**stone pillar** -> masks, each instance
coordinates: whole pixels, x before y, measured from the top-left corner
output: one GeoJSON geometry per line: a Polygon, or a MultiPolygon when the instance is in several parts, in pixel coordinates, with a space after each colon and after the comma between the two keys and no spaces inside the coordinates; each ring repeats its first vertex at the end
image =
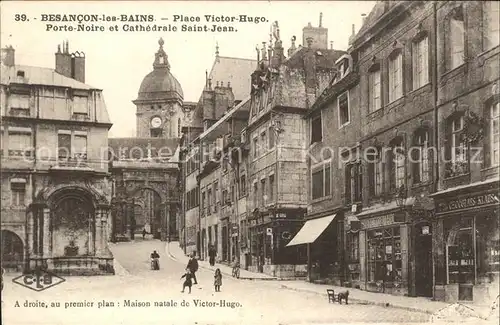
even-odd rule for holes
{"type": "Polygon", "coordinates": [[[28,213],[27,217],[28,225],[27,231],[26,229],[27,235],[26,252],[28,256],[32,256],[33,255],[34,247],[34,219],[37,213],[36,208],[34,208],[28,213]]]}
{"type": "Polygon", "coordinates": [[[102,210],[98,209],[95,211],[94,220],[94,224],[92,225],[93,229],[91,229],[89,241],[90,245],[90,253],[93,255],[99,255],[99,251],[100,229],[100,223],[101,211],[102,210]],[[95,236],[93,235],[95,232],[95,236]]]}
{"type": "Polygon", "coordinates": [[[43,211],[43,251],[42,255],[45,257],[50,257],[52,252],[52,245],[51,241],[52,237],[50,231],[50,209],[48,208],[44,208],[43,211]]]}
{"type": "Polygon", "coordinates": [[[362,289],[365,289],[366,287],[367,276],[366,271],[366,233],[364,230],[360,230],[362,231],[359,231],[359,251],[360,273],[360,277],[359,279],[362,289]]]}
{"type": "Polygon", "coordinates": [[[100,218],[102,232],[100,244],[102,251],[103,254],[106,254],[106,250],[108,237],[108,220],[109,210],[105,207],[102,211],[101,216],[101,220],[100,218]]]}
{"type": "Polygon", "coordinates": [[[161,240],[164,241],[168,241],[168,228],[170,217],[170,205],[168,204],[164,204],[164,210],[163,208],[164,213],[161,220],[161,240]]]}
{"type": "Polygon", "coordinates": [[[400,226],[401,253],[402,265],[402,274],[403,288],[409,288],[409,282],[410,278],[409,271],[408,266],[409,268],[409,243],[410,237],[409,239],[408,225],[405,224],[400,226]]]}

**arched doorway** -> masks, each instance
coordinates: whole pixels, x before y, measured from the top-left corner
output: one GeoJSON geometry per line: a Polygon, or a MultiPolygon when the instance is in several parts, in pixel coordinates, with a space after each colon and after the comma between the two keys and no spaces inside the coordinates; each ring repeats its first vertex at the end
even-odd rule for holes
{"type": "Polygon", "coordinates": [[[52,250],[53,256],[83,256],[95,254],[95,240],[96,236],[95,221],[95,209],[91,198],[79,191],[73,191],[69,190],[62,194],[54,204],[52,211],[51,225],[52,239],[52,250]]]}
{"type": "Polygon", "coordinates": [[[1,239],[2,261],[2,267],[6,269],[12,269],[19,270],[22,268],[24,252],[24,245],[21,239],[18,235],[11,231],[7,230],[1,230],[1,239]]]}
{"type": "Polygon", "coordinates": [[[154,238],[159,239],[161,238],[162,224],[162,212],[163,208],[162,199],[158,192],[149,188],[143,188],[136,192],[134,196],[134,208],[135,230],[141,233],[144,228],[148,234],[152,234],[154,238]]]}

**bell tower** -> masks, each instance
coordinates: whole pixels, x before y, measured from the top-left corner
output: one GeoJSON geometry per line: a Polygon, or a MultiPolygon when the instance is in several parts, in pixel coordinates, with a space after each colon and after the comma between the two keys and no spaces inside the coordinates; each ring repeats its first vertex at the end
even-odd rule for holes
{"type": "Polygon", "coordinates": [[[144,77],[140,87],[137,100],[132,101],[136,106],[137,137],[144,138],[152,137],[175,138],[180,137],[180,131],[179,121],[182,121],[183,109],[182,111],[183,99],[183,92],[180,84],[171,72],[171,68],[167,54],[163,48],[165,42],[161,37],[158,42],[159,48],[155,54],[152,71],[144,77]]]}

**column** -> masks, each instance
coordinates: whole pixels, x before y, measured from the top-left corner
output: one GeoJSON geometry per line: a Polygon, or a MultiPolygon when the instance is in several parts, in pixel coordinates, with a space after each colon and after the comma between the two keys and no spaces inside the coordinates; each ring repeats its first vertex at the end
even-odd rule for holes
{"type": "Polygon", "coordinates": [[[51,248],[52,248],[50,228],[50,209],[48,208],[44,208],[43,211],[43,232],[42,230],[43,236],[43,250],[42,255],[45,257],[50,257],[52,252],[51,248]]]}
{"type": "Polygon", "coordinates": [[[161,220],[162,220],[161,231],[161,239],[162,241],[166,241],[169,240],[169,231],[170,211],[170,205],[166,204],[164,204],[164,210],[163,208],[164,214],[161,220]]]}
{"type": "Polygon", "coordinates": [[[102,232],[100,244],[101,248],[105,253],[106,251],[108,236],[109,232],[108,231],[109,209],[106,208],[102,210],[101,217],[101,224],[102,232]]]}
{"type": "Polygon", "coordinates": [[[94,232],[96,237],[92,236],[89,239],[89,241],[91,246],[90,251],[92,255],[99,255],[100,251],[100,247],[101,225],[101,217],[102,211],[100,208],[96,210],[94,217],[94,224],[92,225],[95,230],[94,232]]]}
{"type": "Polygon", "coordinates": [[[403,288],[407,288],[409,291],[409,268],[408,270],[409,262],[409,241],[410,241],[408,229],[408,225],[400,225],[401,254],[402,264],[402,284],[403,288]]]}

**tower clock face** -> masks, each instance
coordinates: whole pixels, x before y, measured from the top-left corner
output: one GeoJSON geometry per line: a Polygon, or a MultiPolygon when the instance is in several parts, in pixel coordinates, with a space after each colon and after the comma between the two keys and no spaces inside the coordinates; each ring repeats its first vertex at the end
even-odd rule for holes
{"type": "Polygon", "coordinates": [[[151,119],[151,125],[153,128],[157,128],[161,126],[162,122],[161,118],[159,117],[155,117],[151,119]]]}

